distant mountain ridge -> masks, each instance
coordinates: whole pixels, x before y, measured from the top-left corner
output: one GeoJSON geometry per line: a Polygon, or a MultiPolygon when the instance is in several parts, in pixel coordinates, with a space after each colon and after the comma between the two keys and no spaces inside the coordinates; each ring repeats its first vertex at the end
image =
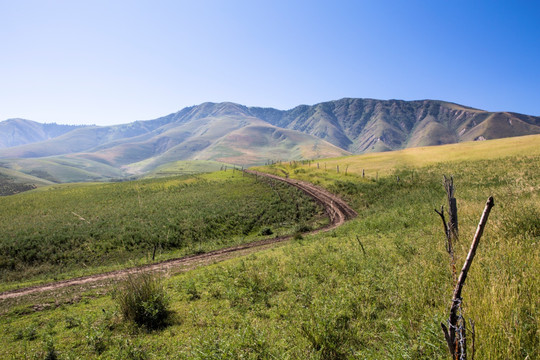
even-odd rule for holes
{"type": "Polygon", "coordinates": [[[55,123],[47,124],[43,124],[33,121],[17,118],[13,119],[10,119],[0,122],[0,148],[10,147],[34,143],[57,137],[63,134],[84,126],[72,125],[60,125],[55,123]]]}
{"type": "MultiPolygon", "coordinates": [[[[75,126],[37,123],[29,120],[13,119],[0,122],[0,165],[17,171],[41,173],[47,170],[49,164],[54,163],[56,171],[69,172],[69,181],[106,178],[120,174],[141,174],[173,161],[182,160],[211,160],[248,166],[264,163],[270,159],[295,160],[340,156],[355,153],[395,150],[404,148],[454,143],[463,141],[491,139],[540,133],[540,117],[507,112],[489,112],[443,101],[429,100],[408,101],[346,98],[312,105],[301,105],[289,110],[245,106],[233,103],[206,103],[185,108],[177,112],[156,119],[111,126],[75,126]],[[16,161],[12,159],[36,159],[31,161],[16,161]]],[[[57,174],[49,174],[51,178],[62,180],[57,174]]]]}
{"type": "Polygon", "coordinates": [[[489,112],[448,102],[431,100],[406,101],[400,100],[381,100],[344,98],[344,99],[322,103],[311,106],[302,105],[287,111],[281,111],[273,109],[250,108],[252,114],[277,126],[295,130],[314,135],[353,153],[394,150],[411,147],[438,145],[482,139],[491,139],[540,133],[540,117],[504,112],[489,112]]]}

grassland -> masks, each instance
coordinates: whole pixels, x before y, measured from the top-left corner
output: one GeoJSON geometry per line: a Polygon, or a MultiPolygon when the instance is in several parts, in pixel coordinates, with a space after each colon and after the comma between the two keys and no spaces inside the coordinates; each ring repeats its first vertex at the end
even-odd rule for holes
{"type": "Polygon", "coordinates": [[[148,178],[167,177],[179,175],[190,175],[202,173],[221,171],[227,169],[232,170],[235,166],[237,170],[242,168],[241,167],[216,161],[202,160],[184,160],[182,161],[176,161],[162,165],[144,175],[144,178],[148,178]]]}
{"type": "Polygon", "coordinates": [[[46,180],[14,170],[3,167],[0,164],[0,196],[12,195],[17,193],[27,191],[35,188],[39,186],[43,186],[52,184],[51,181],[46,180]]]}
{"type": "Polygon", "coordinates": [[[433,210],[446,202],[441,175],[453,175],[457,190],[461,239],[456,245],[457,264],[462,264],[487,197],[493,195],[496,202],[463,292],[465,316],[476,323],[476,359],[534,359],[540,357],[540,251],[538,246],[540,238],[540,136],[522,138],[407,150],[399,152],[333,159],[317,164],[284,163],[266,167],[266,171],[319,183],[346,198],[360,214],[358,218],[331,232],[298,238],[287,245],[166,278],[165,283],[174,315],[173,323],[163,330],[149,332],[121,322],[114,299],[114,287],[108,294],[98,296],[90,291],[66,302],[42,299],[50,304],[47,310],[35,311],[35,304],[4,308],[0,330],[7,335],[0,340],[0,357],[29,358],[55,354],[61,358],[141,359],[160,358],[197,359],[447,359],[448,355],[440,325],[448,316],[452,287],[451,273],[440,219],[433,210]]]}
{"type": "Polygon", "coordinates": [[[67,156],[58,156],[47,158],[37,158],[1,159],[0,163],[4,168],[37,178],[35,183],[39,186],[42,182],[53,183],[60,183],[90,181],[105,181],[126,176],[119,168],[108,165],[87,159],[67,156]]]}
{"type": "Polygon", "coordinates": [[[265,182],[257,182],[251,177],[229,170],[207,175],[145,180],[108,184],[81,184],[59,185],[0,199],[0,276],[3,289],[23,281],[44,280],[100,271],[106,268],[114,268],[200,252],[258,239],[263,229],[272,236],[294,233],[298,225],[296,219],[307,227],[317,227],[319,221],[323,221],[320,206],[296,189],[276,184],[275,192],[265,182]],[[279,196],[288,200],[282,202],[279,196]]]}

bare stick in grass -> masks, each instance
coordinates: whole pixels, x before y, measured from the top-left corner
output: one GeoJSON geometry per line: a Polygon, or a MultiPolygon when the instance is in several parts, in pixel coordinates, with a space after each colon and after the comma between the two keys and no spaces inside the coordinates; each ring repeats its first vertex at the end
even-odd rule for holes
{"type": "Polygon", "coordinates": [[[362,251],[365,257],[366,253],[364,247],[357,234],[356,237],[357,241],[361,247],[362,251]]]}
{"type": "Polygon", "coordinates": [[[449,216],[448,229],[453,240],[458,240],[458,223],[457,208],[457,204],[455,196],[454,197],[455,190],[453,182],[453,177],[447,178],[444,175],[444,185],[447,193],[448,203],[448,212],[449,216]]]}
{"type": "MultiPolygon", "coordinates": [[[[494,205],[493,197],[489,197],[487,201],[479,223],[470,249],[455,286],[452,301],[452,305],[450,310],[449,323],[449,330],[443,322],[441,324],[450,352],[455,359],[461,358],[466,358],[466,347],[460,348],[458,346],[459,340],[456,335],[456,330],[458,327],[459,314],[458,313],[462,302],[461,294],[463,287],[477,250],[479,242],[481,238],[491,210],[494,205]]],[[[460,334],[462,337],[461,341],[465,341],[464,336],[464,331],[460,334]]],[[[473,344],[474,342],[474,334],[473,336],[473,344]]]]}

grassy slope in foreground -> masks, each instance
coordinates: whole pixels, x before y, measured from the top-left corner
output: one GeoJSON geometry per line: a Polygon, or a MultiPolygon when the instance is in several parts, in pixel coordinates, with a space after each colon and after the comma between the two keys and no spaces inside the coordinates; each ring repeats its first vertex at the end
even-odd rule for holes
{"type": "Polygon", "coordinates": [[[49,279],[102,271],[108,267],[116,268],[146,262],[156,248],[156,261],[214,249],[257,239],[264,228],[272,229],[272,236],[294,233],[298,225],[291,219],[298,219],[310,227],[318,227],[317,222],[322,220],[321,207],[297,189],[279,185],[273,191],[268,184],[230,170],[194,177],[189,176],[161,179],[152,179],[110,184],[79,184],[59,185],[13,196],[0,198],[0,267],[1,288],[17,286],[18,282],[38,278],[49,279]],[[286,201],[281,201],[276,192],[280,193],[286,201]]]}
{"type": "Polygon", "coordinates": [[[285,168],[291,175],[317,181],[348,199],[360,213],[358,218],[331,232],[314,235],[278,248],[199,269],[166,279],[166,285],[176,319],[166,330],[154,332],[135,331],[118,318],[114,301],[108,296],[93,298],[91,293],[75,304],[33,313],[32,306],[13,308],[3,315],[0,331],[7,334],[0,341],[0,357],[42,354],[53,345],[60,357],[99,358],[159,358],[204,359],[214,358],[281,359],[448,359],[447,350],[439,324],[447,318],[452,288],[449,263],[439,217],[432,210],[445,202],[445,195],[441,182],[442,174],[453,174],[457,189],[461,240],[456,247],[457,264],[461,267],[487,196],[493,195],[496,203],[463,292],[465,316],[475,321],[477,334],[476,359],[531,359],[539,357],[540,241],[540,156],[539,137],[528,137],[499,156],[495,156],[509,139],[464,145],[473,147],[466,158],[455,158],[453,153],[433,147],[424,150],[429,162],[397,164],[394,156],[407,157],[407,152],[381,154],[382,157],[358,156],[336,160],[350,165],[347,174],[295,164],[285,168]],[[362,178],[361,168],[379,171],[379,179],[371,175],[362,178]],[[484,155],[474,146],[485,147],[484,155]],[[366,250],[363,254],[356,235],[366,250]]]}

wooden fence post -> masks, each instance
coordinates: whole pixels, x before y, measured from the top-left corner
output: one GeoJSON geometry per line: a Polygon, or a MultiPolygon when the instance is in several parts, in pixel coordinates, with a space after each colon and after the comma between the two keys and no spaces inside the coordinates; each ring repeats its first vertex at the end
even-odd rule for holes
{"type": "MultiPolygon", "coordinates": [[[[448,323],[448,328],[443,322],[441,325],[448,347],[453,359],[467,360],[466,327],[466,322],[461,315],[462,303],[461,293],[481,238],[491,210],[494,205],[493,197],[490,196],[487,201],[484,210],[482,214],[469,251],[454,288],[448,323]]],[[[453,237],[449,222],[447,225],[444,215],[443,208],[439,211],[435,210],[441,216],[445,230],[448,242],[448,251],[451,255],[453,263],[453,252],[451,240],[453,237]]],[[[472,333],[473,337],[472,353],[474,359],[474,343],[475,339],[474,328],[474,323],[471,322],[472,333]]],[[[457,206],[454,213],[457,217],[457,206]]],[[[445,177],[445,188],[447,184],[445,177]]],[[[453,197],[453,188],[451,194],[453,197]]]]}

